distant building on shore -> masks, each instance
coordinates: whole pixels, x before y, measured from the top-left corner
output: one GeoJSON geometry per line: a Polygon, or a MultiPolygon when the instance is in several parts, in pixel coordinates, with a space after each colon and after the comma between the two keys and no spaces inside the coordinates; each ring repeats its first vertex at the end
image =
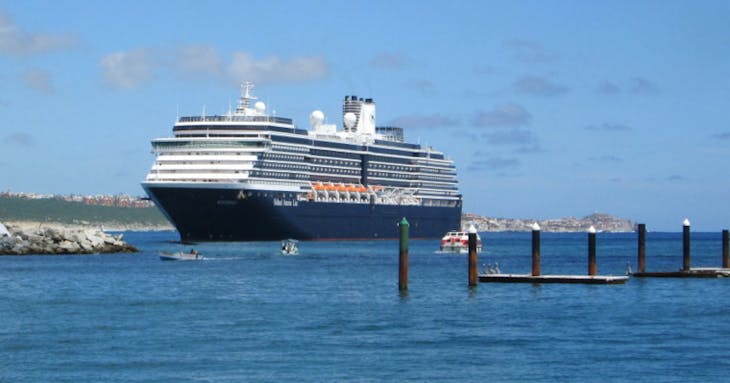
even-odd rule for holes
{"type": "Polygon", "coordinates": [[[578,232],[585,231],[592,226],[597,230],[603,232],[631,232],[635,230],[635,222],[606,214],[592,214],[582,218],[569,217],[557,219],[540,220],[530,219],[497,218],[487,217],[469,213],[465,213],[462,217],[462,226],[465,227],[472,223],[479,231],[503,232],[508,231],[530,231],[533,223],[537,222],[543,232],[578,232]]]}
{"type": "Polygon", "coordinates": [[[87,205],[138,208],[146,208],[154,206],[153,202],[148,200],[123,194],[115,195],[67,195],[45,194],[18,192],[5,191],[0,193],[0,198],[4,198],[41,199],[55,199],[73,202],[78,202],[87,205]]]}

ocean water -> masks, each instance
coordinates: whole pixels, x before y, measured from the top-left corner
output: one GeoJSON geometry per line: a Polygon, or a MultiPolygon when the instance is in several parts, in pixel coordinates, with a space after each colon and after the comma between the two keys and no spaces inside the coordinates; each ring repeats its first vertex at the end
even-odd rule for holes
{"type": "MultiPolygon", "coordinates": [[[[206,261],[162,262],[158,252],[191,249],[178,243],[175,232],[128,232],[125,238],[142,250],[138,254],[0,257],[0,382],[379,382],[383,381],[598,382],[646,381],[669,382],[724,382],[730,380],[730,279],[631,279],[624,285],[597,286],[579,285],[485,284],[469,289],[466,256],[437,254],[438,240],[411,241],[408,294],[398,292],[398,245],[397,241],[301,242],[299,256],[281,256],[278,242],[196,244],[206,261]]],[[[542,234],[542,274],[586,274],[587,234],[542,234]]],[[[480,264],[498,263],[503,273],[530,273],[530,233],[481,233],[486,250],[478,256],[480,264]]],[[[598,234],[598,273],[623,276],[628,262],[636,269],[636,234],[598,234]]],[[[647,233],[647,271],[676,270],[682,266],[681,233],[647,233]]],[[[719,233],[692,233],[692,266],[720,266],[722,240],[719,233]]]]}

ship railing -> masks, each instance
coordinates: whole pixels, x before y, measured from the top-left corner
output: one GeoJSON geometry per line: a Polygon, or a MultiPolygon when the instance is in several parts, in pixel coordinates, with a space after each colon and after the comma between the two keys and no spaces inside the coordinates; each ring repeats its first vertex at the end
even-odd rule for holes
{"type": "Polygon", "coordinates": [[[370,192],[327,190],[322,189],[320,190],[314,190],[313,192],[304,194],[302,198],[318,202],[352,203],[353,204],[368,204],[372,202],[377,205],[421,205],[421,200],[414,196],[406,193],[394,194],[378,194],[370,192]]]}
{"type": "Polygon", "coordinates": [[[458,205],[458,201],[453,200],[425,199],[423,201],[423,206],[444,207],[454,207],[458,205]]]}
{"type": "Polygon", "coordinates": [[[227,116],[217,116],[187,116],[179,118],[179,122],[227,122],[231,121],[240,122],[260,122],[273,123],[292,124],[292,119],[288,118],[268,116],[237,116],[233,115],[227,116]]]}

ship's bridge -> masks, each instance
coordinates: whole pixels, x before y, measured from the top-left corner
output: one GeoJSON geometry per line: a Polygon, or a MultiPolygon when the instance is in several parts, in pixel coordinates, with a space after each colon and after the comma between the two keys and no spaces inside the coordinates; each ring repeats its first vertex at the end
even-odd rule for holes
{"type": "Polygon", "coordinates": [[[260,153],[271,149],[271,140],[261,137],[242,137],[234,139],[221,137],[191,138],[184,138],[176,137],[156,139],[152,141],[152,150],[156,157],[155,162],[147,177],[148,182],[238,182],[248,179],[256,161],[260,153]]]}

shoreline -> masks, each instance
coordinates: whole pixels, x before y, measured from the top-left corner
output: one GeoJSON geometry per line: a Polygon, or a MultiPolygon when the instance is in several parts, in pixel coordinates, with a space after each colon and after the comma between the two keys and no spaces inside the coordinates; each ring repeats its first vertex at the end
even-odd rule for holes
{"type": "MultiPolygon", "coordinates": [[[[8,226],[13,226],[25,230],[32,230],[48,228],[60,230],[64,229],[69,230],[97,230],[107,232],[146,231],[152,232],[163,231],[176,231],[175,227],[170,224],[146,224],[142,223],[126,224],[115,222],[84,222],[67,223],[56,221],[7,220],[0,222],[8,226]]],[[[476,223],[477,232],[496,233],[521,232],[528,232],[532,230],[531,225],[534,220],[510,219],[500,219],[498,220],[516,222],[516,224],[506,225],[499,225],[480,223],[471,220],[462,223],[463,228],[465,223],[476,223]]],[[[544,221],[538,221],[542,226],[542,231],[546,233],[575,233],[586,232],[582,225],[577,225],[570,227],[556,227],[544,221]]],[[[606,229],[602,226],[598,232],[628,233],[636,231],[632,228],[606,229]]]]}
{"type": "Polygon", "coordinates": [[[1,222],[8,226],[12,226],[17,227],[23,230],[29,230],[43,228],[77,230],[87,230],[91,229],[112,232],[137,231],[175,231],[176,229],[170,224],[164,225],[146,224],[142,223],[126,224],[115,222],[87,222],[67,223],[55,221],[44,221],[9,220],[1,222]]]}

